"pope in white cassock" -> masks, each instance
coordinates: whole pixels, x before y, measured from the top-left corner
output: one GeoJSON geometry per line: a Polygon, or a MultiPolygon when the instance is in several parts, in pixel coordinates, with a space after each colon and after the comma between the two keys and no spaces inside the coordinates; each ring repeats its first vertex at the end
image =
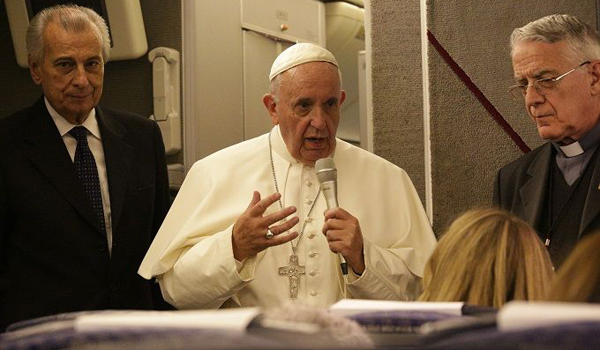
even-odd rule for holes
{"type": "Polygon", "coordinates": [[[420,292],[420,280],[426,261],[437,243],[417,194],[406,172],[386,160],[335,138],[345,93],[341,88],[340,73],[335,58],[329,51],[312,44],[301,43],[288,48],[277,57],[270,71],[271,91],[262,98],[275,127],[269,133],[224,149],[196,162],[189,172],[165,220],[138,271],[146,279],[156,276],[165,299],[179,309],[260,306],[264,307],[279,306],[290,302],[319,307],[327,307],[342,298],[413,300],[420,292]],[[337,166],[339,207],[328,210],[314,169],[315,161],[332,156],[337,166]],[[340,254],[347,260],[348,274],[343,276],[340,267],[340,254]]]}

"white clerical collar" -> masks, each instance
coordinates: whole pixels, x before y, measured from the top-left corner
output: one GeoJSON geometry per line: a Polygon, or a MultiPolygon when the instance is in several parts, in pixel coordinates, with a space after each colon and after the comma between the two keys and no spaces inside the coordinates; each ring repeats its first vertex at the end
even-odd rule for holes
{"type": "MultiPolygon", "coordinates": [[[[54,122],[61,136],[62,137],[70,131],[75,125],[71,124],[54,109],[46,98],[44,96],[44,101],[48,111],[54,122]]],[[[90,112],[88,116],[85,120],[81,125],[85,127],[92,135],[101,140],[101,136],[97,120],[95,114],[95,107],[90,112]]]]}
{"type": "Polygon", "coordinates": [[[575,157],[585,152],[578,141],[575,142],[565,146],[560,146],[559,144],[559,147],[565,156],[568,158],[575,157]]]}
{"type": "Polygon", "coordinates": [[[584,153],[590,150],[595,150],[597,146],[600,142],[600,123],[597,123],[592,129],[575,142],[571,144],[564,146],[560,145],[556,142],[552,142],[556,150],[558,150],[557,156],[561,156],[566,158],[570,158],[575,157],[584,153]]]}

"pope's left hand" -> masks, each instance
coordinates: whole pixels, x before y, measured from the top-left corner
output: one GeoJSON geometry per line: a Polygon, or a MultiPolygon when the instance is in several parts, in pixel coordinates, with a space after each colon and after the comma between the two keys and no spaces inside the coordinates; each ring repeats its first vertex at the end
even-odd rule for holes
{"type": "Polygon", "coordinates": [[[322,231],[326,237],[331,251],[335,253],[341,253],[344,257],[348,265],[353,269],[355,273],[362,274],[365,269],[365,265],[363,251],[363,239],[359,220],[343,209],[338,207],[330,209],[325,211],[325,222],[322,231]]]}

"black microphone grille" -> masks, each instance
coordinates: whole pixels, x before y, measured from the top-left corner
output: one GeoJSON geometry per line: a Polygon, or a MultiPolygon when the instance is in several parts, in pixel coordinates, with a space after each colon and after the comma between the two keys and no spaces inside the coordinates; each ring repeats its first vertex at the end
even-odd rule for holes
{"type": "Polygon", "coordinates": [[[315,166],[316,171],[318,179],[322,183],[328,181],[337,181],[337,171],[335,163],[333,158],[323,158],[317,160],[315,166]]]}

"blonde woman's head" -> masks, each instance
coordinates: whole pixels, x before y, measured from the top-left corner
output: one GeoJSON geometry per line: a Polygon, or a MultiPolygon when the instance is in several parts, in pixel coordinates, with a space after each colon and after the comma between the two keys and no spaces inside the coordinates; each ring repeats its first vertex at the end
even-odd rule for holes
{"type": "Polygon", "coordinates": [[[494,208],[469,210],[455,220],[440,240],[426,266],[423,281],[424,291],[419,300],[426,301],[462,301],[468,304],[499,308],[509,300],[541,300],[545,297],[553,272],[551,261],[546,250],[535,231],[524,221],[505,211],[494,208]]]}
{"type": "Polygon", "coordinates": [[[559,269],[551,287],[549,298],[551,301],[574,302],[587,302],[600,303],[600,231],[586,236],[579,242],[559,269]]]}

